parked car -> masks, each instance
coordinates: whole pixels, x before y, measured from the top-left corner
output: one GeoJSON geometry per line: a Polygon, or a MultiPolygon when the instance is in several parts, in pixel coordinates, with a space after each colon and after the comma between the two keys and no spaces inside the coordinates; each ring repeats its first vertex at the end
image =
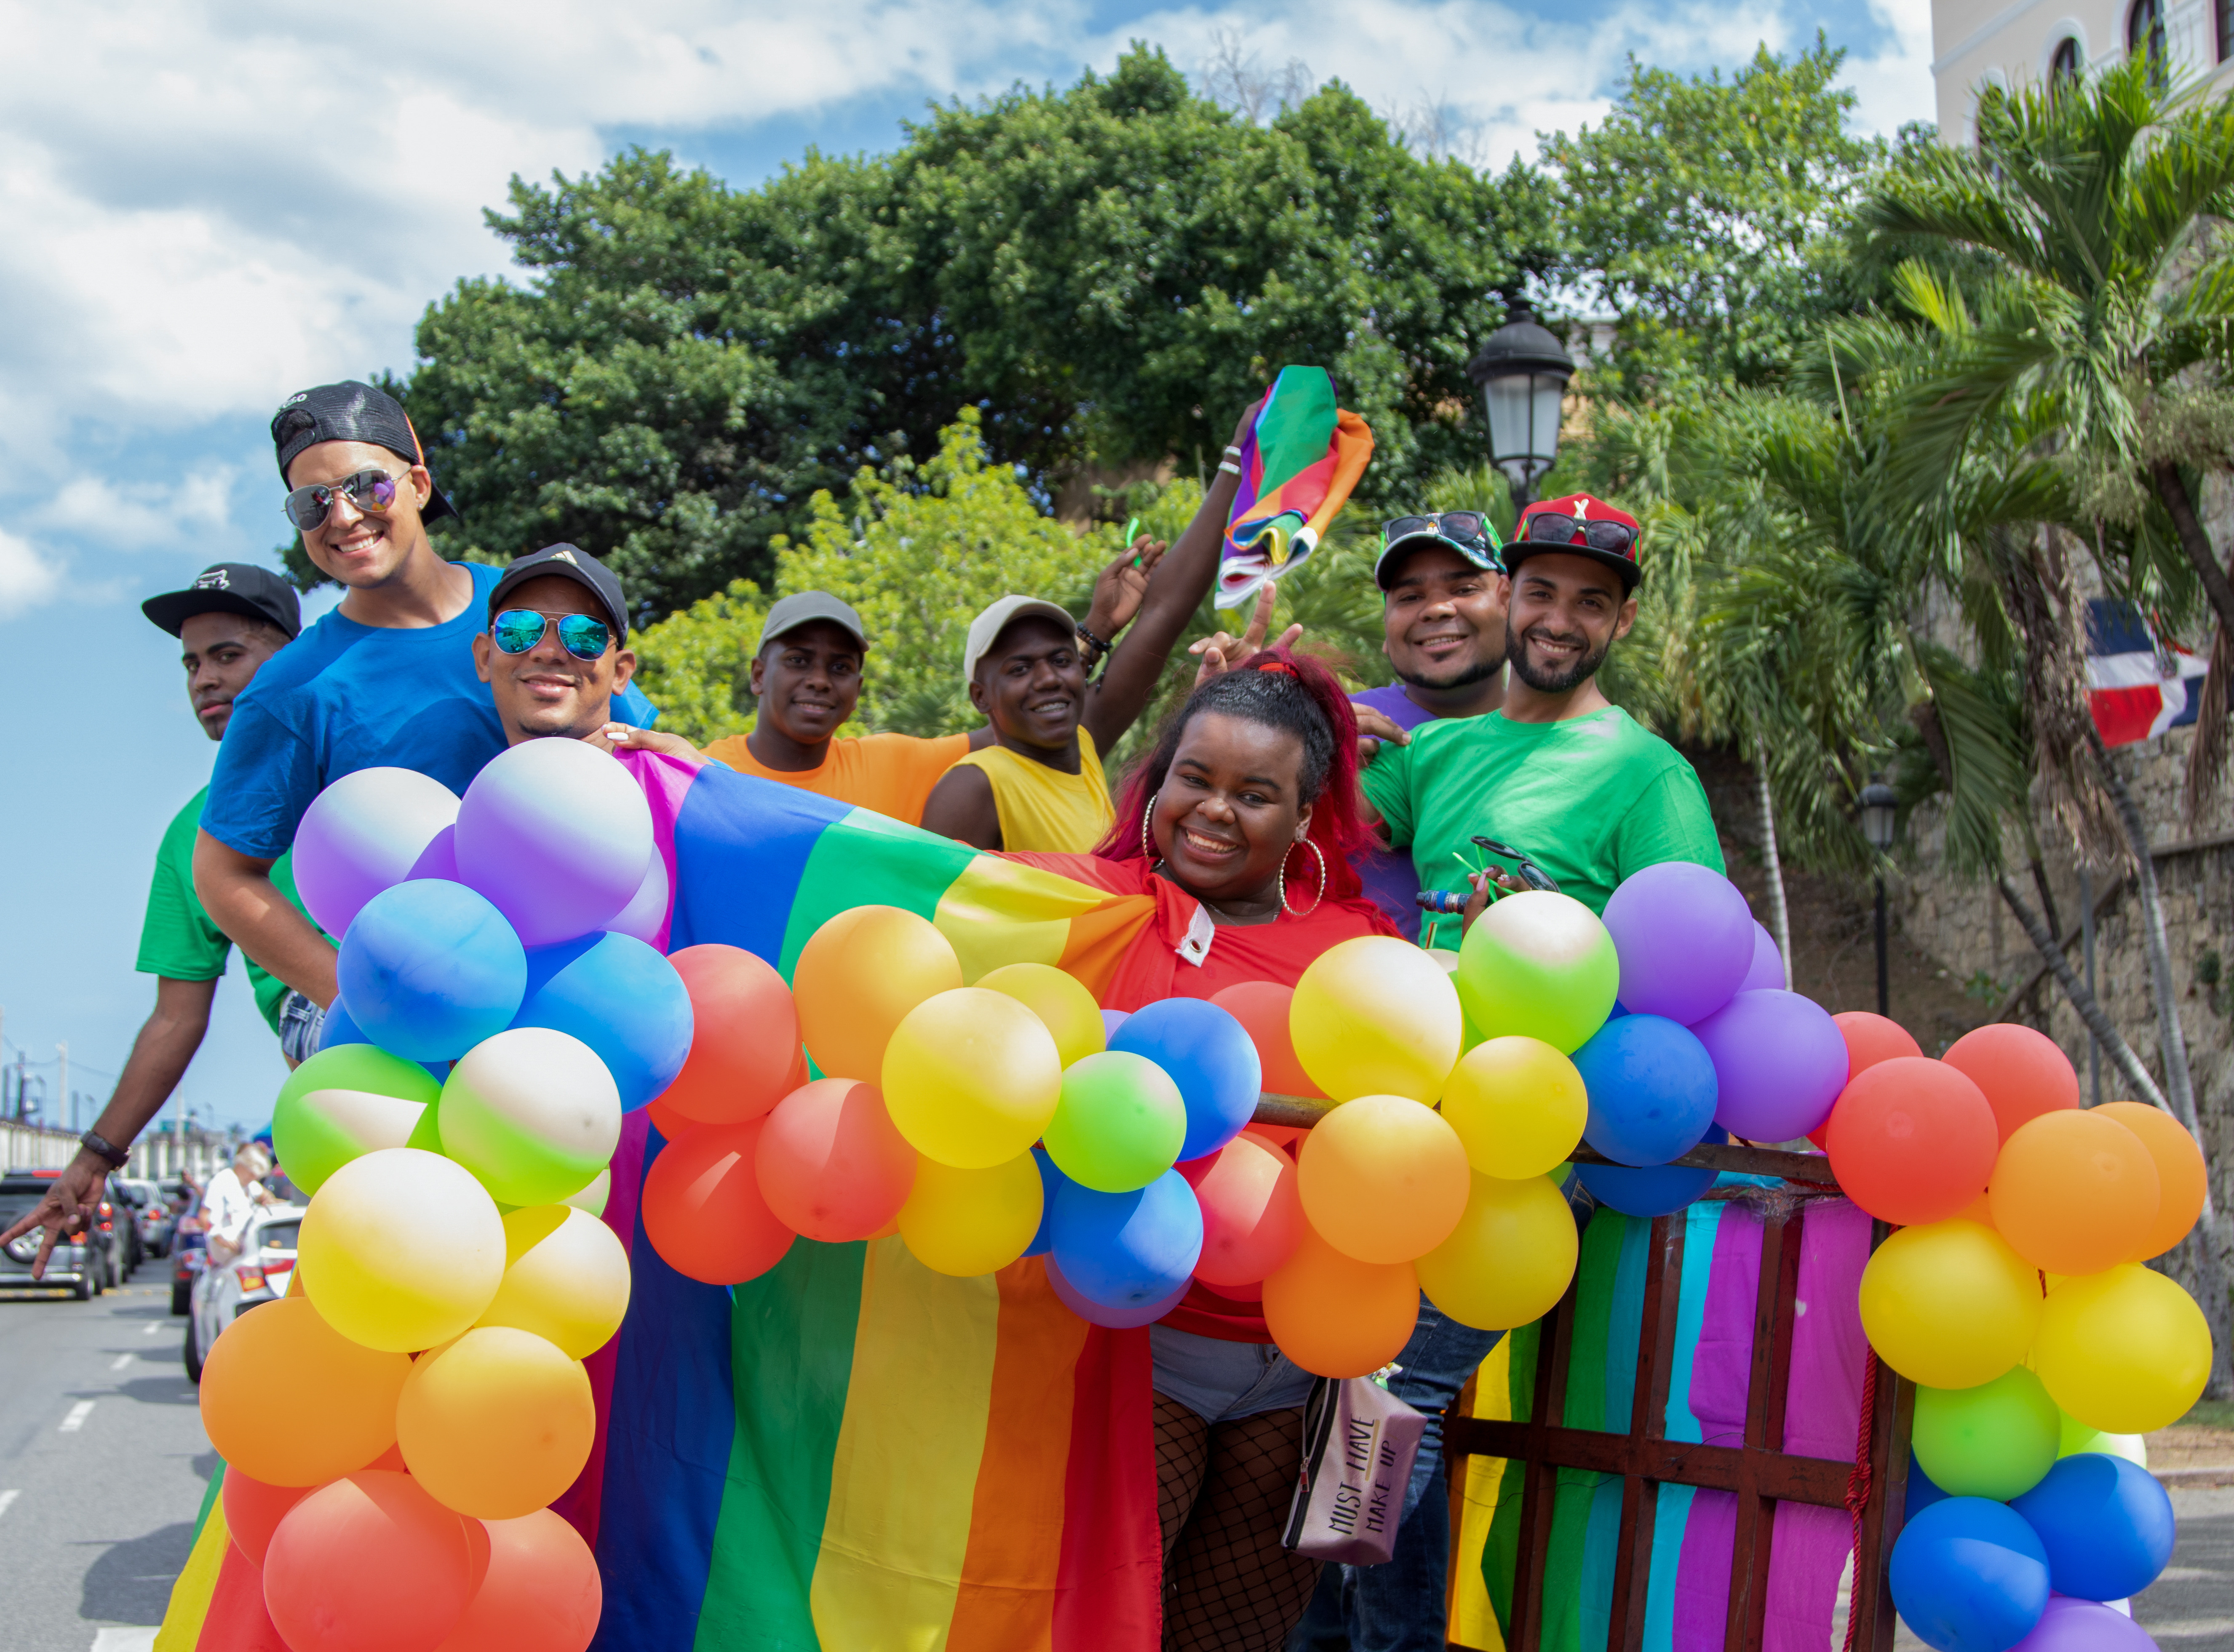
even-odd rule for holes
{"type": "Polygon", "coordinates": [[[190,1314],[192,1286],[206,1263],[206,1224],[200,1213],[200,1188],[179,1179],[173,1179],[162,1184],[175,1209],[172,1245],[173,1281],[170,1310],[173,1316],[182,1316],[190,1314]]]}
{"type": "Polygon", "coordinates": [[[168,1256],[177,1217],[160,1185],[152,1180],[134,1179],[126,1180],[124,1185],[140,1196],[137,1205],[137,1224],[144,1257],[160,1257],[168,1256]]]}
{"type": "Polygon", "coordinates": [[[119,1283],[130,1279],[147,1254],[140,1236],[138,1218],[143,1196],[123,1178],[113,1172],[108,1177],[102,1219],[109,1223],[117,1242],[119,1269],[111,1283],[119,1283]]]}
{"type": "MultiPolygon", "coordinates": [[[[34,1229],[0,1249],[0,1288],[51,1287],[69,1289],[80,1301],[88,1300],[121,1279],[122,1244],[118,1233],[113,1189],[101,1204],[95,1220],[77,1239],[65,1239],[56,1245],[42,1280],[30,1278],[42,1231],[34,1229]]],[[[59,1175],[59,1171],[10,1172],[0,1176],[0,1230],[10,1225],[33,1209],[59,1175]]]]}
{"type": "Polygon", "coordinates": [[[204,1361],[219,1334],[244,1312],[285,1295],[295,1266],[297,1238],[305,1206],[284,1205],[261,1209],[250,1219],[238,1255],[228,1262],[204,1266],[193,1282],[184,1348],[185,1368],[190,1379],[199,1384],[204,1361]]]}

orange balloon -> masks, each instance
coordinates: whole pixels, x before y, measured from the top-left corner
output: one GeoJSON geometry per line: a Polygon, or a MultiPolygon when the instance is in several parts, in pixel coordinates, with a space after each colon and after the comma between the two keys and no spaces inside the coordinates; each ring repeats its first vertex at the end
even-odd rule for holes
{"type": "MultiPolygon", "coordinates": [[[[1867,1012],[1850,1011],[1833,1015],[1849,1054],[1848,1081],[1871,1065],[1898,1056],[1921,1056],[1922,1052],[1916,1040],[1897,1022],[1867,1012]]],[[[1807,1137],[1819,1148],[1822,1147],[1828,1119],[1807,1137]]]]}
{"type": "Polygon", "coordinates": [[[2092,1112],[2059,1111],[2035,1116],[2014,1131],[2001,1149],[1988,1193],[1995,1226],[2022,1258],[2045,1271],[2069,1276],[2097,1273],[2135,1256],[2153,1230],[2162,1197],[2155,1160],[2139,1136],[2120,1121],[2092,1112]]]}
{"type": "Polygon", "coordinates": [[[463,1518],[439,1504],[408,1474],[363,1470],[310,1492],[280,1521],[266,1548],[262,1590],[274,1626],[293,1652],[434,1652],[459,1623],[474,1592],[474,1547],[463,1518]]]}
{"type": "Polygon", "coordinates": [[[821,925],[803,946],[794,970],[794,989],[807,1051],[823,1074],[881,1082],[885,1047],[900,1020],[929,996],[963,986],[961,964],[951,944],[927,919],[894,906],[866,905],[841,912],[821,925]]]}
{"type": "Polygon", "coordinates": [[[398,1444],[413,1475],[438,1501],[462,1514],[493,1519],[514,1518],[544,1506],[565,1492],[585,1465],[594,1442],[597,1412],[585,1366],[542,1336],[509,1326],[478,1327],[417,1360],[397,1406],[398,1444]]]}
{"type": "Polygon", "coordinates": [[[261,1568],[271,1537],[279,1522],[313,1488],[273,1486],[257,1480],[228,1464],[223,1467],[220,1489],[225,1527],[232,1542],[251,1563],[261,1568]]]}
{"type": "Polygon", "coordinates": [[[331,1329],[306,1298],[288,1297],[270,1303],[233,1322],[210,1348],[200,1384],[199,1407],[206,1433],[222,1458],[255,1479],[274,1486],[311,1486],[367,1466],[395,1442],[395,1407],[412,1364],[408,1354],[376,1351],[350,1341],[331,1329]]]}
{"type": "Polygon", "coordinates": [[[594,1636],[602,1611],[602,1584],[593,1555],[572,1525],[547,1508],[514,1519],[475,1522],[486,1534],[488,1549],[485,1574],[461,1619],[438,1652],[585,1652],[594,1636]]]}
{"type": "Polygon", "coordinates": [[[2207,1174],[2204,1159],[2192,1136],[2169,1112],[2146,1104],[2127,1101],[2106,1104],[2092,1110],[2094,1116],[2112,1119],[2133,1133],[2150,1152],[2158,1171],[2160,1197],[2157,1218],[2138,1250],[2121,1260],[2146,1261],[2168,1252],[2183,1240],[2200,1216],[2205,1199],[2207,1174]]]}
{"type": "Polygon", "coordinates": [[[807,1238],[833,1243],[866,1238],[895,1218],[914,1184],[918,1155],[894,1126],[878,1087],[853,1079],[825,1078],[790,1093],[768,1116],[755,1150],[756,1181],[774,1218],[807,1238]]]}
{"type": "Polygon", "coordinates": [[[1392,1361],[1408,1340],[1416,1323],[1420,1287],[1411,1262],[1382,1264],[1362,1262],[1341,1253],[1307,1225],[1290,1261],[1264,1281],[1262,1303],[1267,1325],[1281,1351],[1304,1370],[1332,1378],[1364,1375],[1392,1361]]]}
{"type": "Polygon", "coordinates": [[[1942,1062],[1922,1057],[1895,1057],[1877,1063],[1851,1080],[1833,1107],[1826,1128],[1826,1145],[1833,1173],[1845,1195],[1873,1217],[1904,1225],[1930,1224],[1954,1217],[1984,1190],[1992,1174],[1999,1142],[1993,1109],[1970,1078],[1942,1062]]]}
{"type": "Polygon", "coordinates": [[[765,1120],[756,1119],[741,1125],[702,1125],[667,1145],[656,1158],[642,1187],[641,1214],[645,1231],[660,1257],[678,1272],[707,1283],[734,1284],[755,1277],[774,1267],[787,1251],[794,1235],[770,1210],[760,1189],[754,1160],[765,1120]]]}
{"type": "Polygon", "coordinates": [[[2074,1065],[2053,1041],[2032,1028],[2015,1023],[1996,1023],[1980,1027],[1963,1035],[1947,1049],[1941,1060],[1970,1078],[1984,1094],[1996,1116],[2000,1139],[2005,1142],[2028,1120],[2048,1113],[2080,1109],[2080,1086],[2074,1065]]]}
{"type": "Polygon", "coordinates": [[[1290,1027],[1290,1009],[1294,993],[1292,987],[1262,981],[1237,983],[1214,994],[1210,1001],[1231,1013],[1248,1032],[1260,1055],[1263,1090],[1275,1094],[1324,1100],[1324,1094],[1305,1071],[1294,1049],[1290,1027]]]}
{"type": "Polygon", "coordinates": [[[1284,1263],[1294,1250],[1305,1224],[1297,1186],[1297,1167],[1285,1153],[1244,1132],[1212,1155],[1198,1174],[1189,1176],[1202,1212],[1204,1239],[1194,1277],[1214,1289],[1245,1286],[1260,1281],[1284,1263]]]}
{"type": "Polygon", "coordinates": [[[1447,1239],[1466,1211],[1473,1175],[1462,1141],[1441,1115],[1421,1103],[1400,1096],[1374,1095],[1357,1098],[1334,1109],[1305,1136],[1298,1158],[1298,1192],[1310,1224],[1336,1249],[1361,1261],[1381,1263],[1408,1263],[1447,1239]]]}
{"type": "Polygon", "coordinates": [[[694,1020],[692,1045],[682,1070],[657,1100],[666,1111],[705,1123],[741,1123],[764,1114],[785,1094],[800,1045],[800,1022],[793,995],[775,970],[749,950],[710,943],[684,949],[670,957],[691,1001],[694,1020]]]}

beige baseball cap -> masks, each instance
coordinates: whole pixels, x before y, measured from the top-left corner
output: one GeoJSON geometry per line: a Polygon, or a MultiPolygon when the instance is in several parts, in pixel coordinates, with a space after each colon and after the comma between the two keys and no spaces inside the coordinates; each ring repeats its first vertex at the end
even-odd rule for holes
{"type": "Polygon", "coordinates": [[[1008,626],[1022,617],[1041,617],[1054,623],[1067,634],[1074,633],[1076,622],[1067,610],[1050,601],[1011,594],[1003,596],[982,611],[972,622],[967,636],[962,676],[965,691],[974,681],[976,668],[1008,626]]]}

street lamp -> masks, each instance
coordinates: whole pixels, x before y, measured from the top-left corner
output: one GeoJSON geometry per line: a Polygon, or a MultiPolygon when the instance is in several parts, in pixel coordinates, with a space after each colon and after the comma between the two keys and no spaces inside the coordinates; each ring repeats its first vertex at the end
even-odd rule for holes
{"type": "Polygon", "coordinates": [[[1556,336],[1538,322],[1525,300],[1510,298],[1506,323],[1493,333],[1466,369],[1482,393],[1489,429],[1491,461],[1508,476],[1519,507],[1532,501],[1536,480],[1551,467],[1557,455],[1564,392],[1576,367],[1556,336]]]}
{"type": "Polygon", "coordinates": [[[1894,843],[1898,816],[1898,799],[1892,789],[1878,780],[1864,787],[1859,797],[1859,822],[1864,836],[1878,856],[1875,891],[1875,930],[1878,1012],[1881,1016],[1889,1016],[1889,978],[1886,889],[1882,860],[1894,843]]]}

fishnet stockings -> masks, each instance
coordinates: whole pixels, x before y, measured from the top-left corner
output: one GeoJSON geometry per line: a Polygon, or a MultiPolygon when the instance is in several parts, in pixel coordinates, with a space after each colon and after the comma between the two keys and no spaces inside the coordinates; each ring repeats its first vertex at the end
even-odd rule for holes
{"type": "Polygon", "coordinates": [[[1155,1402],[1159,1519],[1165,1551],[1164,1652],[1277,1652],[1309,1603],[1318,1577],[1319,1563],[1284,1550],[1280,1539],[1301,1464],[1301,1411],[1291,1407],[1212,1426],[1183,1405],[1158,1394],[1155,1402]]]}

